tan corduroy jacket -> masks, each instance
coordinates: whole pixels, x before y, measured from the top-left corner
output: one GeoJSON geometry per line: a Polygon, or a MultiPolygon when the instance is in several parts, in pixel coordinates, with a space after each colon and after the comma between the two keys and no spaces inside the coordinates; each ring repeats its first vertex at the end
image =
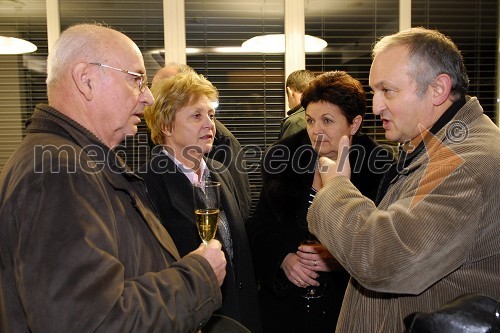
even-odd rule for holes
{"type": "Polygon", "coordinates": [[[362,196],[346,177],[338,177],[330,181],[317,195],[308,213],[309,228],[352,275],[344,300],[336,332],[400,333],[404,331],[403,319],[409,314],[417,311],[428,312],[435,310],[459,295],[470,292],[480,292],[500,299],[500,130],[483,112],[477,98],[467,98],[467,102],[449,123],[426,143],[426,147],[393,182],[378,207],[370,200],[362,196]]]}

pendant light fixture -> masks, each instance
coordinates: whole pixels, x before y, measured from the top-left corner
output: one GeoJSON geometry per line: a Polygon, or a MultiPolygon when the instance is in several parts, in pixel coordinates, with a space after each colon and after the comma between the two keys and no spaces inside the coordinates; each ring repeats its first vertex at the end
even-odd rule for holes
{"type": "Polygon", "coordinates": [[[33,52],[37,50],[37,46],[30,42],[23,39],[11,37],[0,36],[0,54],[8,55],[17,54],[29,53],[33,52]]]}
{"type": "MultiPolygon", "coordinates": [[[[249,39],[242,43],[242,48],[247,51],[255,52],[268,53],[285,53],[285,34],[269,34],[267,35],[261,35],[253,37],[249,39]]],[[[324,49],[327,45],[326,41],[320,38],[308,35],[305,35],[304,44],[305,42],[305,52],[309,53],[312,52],[319,52],[324,49]]]]}

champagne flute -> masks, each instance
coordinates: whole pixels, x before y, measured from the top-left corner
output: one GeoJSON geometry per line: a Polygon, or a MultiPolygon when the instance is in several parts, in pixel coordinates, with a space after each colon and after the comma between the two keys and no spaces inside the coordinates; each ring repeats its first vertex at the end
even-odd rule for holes
{"type": "Polygon", "coordinates": [[[198,232],[204,244],[206,244],[215,237],[216,232],[219,219],[220,207],[220,182],[206,181],[203,181],[193,184],[193,192],[194,204],[195,220],[198,232]]]}

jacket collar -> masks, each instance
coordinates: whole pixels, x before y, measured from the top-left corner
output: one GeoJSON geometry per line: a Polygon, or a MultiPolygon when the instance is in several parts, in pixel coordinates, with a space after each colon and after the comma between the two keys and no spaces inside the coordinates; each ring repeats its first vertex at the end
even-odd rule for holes
{"type": "Polygon", "coordinates": [[[295,113],[302,109],[302,105],[300,104],[297,105],[289,110],[288,112],[287,110],[287,115],[290,116],[295,113]]]}
{"type": "Polygon", "coordinates": [[[36,106],[32,117],[26,121],[27,133],[33,133],[41,131],[48,132],[64,137],[70,138],[74,142],[93,157],[94,161],[97,161],[95,166],[89,165],[89,168],[95,167],[99,169],[104,161],[114,173],[123,174],[130,179],[139,179],[116,152],[103,143],[100,139],[91,132],[69,117],[61,113],[48,105],[40,104],[36,106]]]}
{"type": "MultiPolygon", "coordinates": [[[[427,142],[430,135],[433,136],[441,142],[446,142],[448,127],[455,122],[462,122],[466,124],[478,117],[482,114],[482,109],[477,99],[478,98],[466,96],[455,102],[438,120],[432,127],[427,135],[427,142]]],[[[376,203],[378,205],[384,196],[390,185],[394,183],[402,176],[410,174],[420,167],[424,163],[428,160],[426,145],[426,138],[424,138],[413,151],[407,153],[400,145],[398,160],[391,167],[385,175],[379,188],[376,203]]]]}

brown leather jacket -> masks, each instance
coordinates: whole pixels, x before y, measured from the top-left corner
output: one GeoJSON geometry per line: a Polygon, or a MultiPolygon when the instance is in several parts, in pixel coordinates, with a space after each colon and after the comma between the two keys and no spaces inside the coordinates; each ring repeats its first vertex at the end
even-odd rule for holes
{"type": "Polygon", "coordinates": [[[169,235],[159,222],[148,198],[143,180],[125,167],[119,165],[119,157],[87,130],[48,106],[37,106],[27,128],[28,134],[17,151],[4,168],[0,182],[0,332],[196,332],[221,304],[221,293],[213,270],[205,259],[197,255],[190,255],[181,259],[169,235]]]}

